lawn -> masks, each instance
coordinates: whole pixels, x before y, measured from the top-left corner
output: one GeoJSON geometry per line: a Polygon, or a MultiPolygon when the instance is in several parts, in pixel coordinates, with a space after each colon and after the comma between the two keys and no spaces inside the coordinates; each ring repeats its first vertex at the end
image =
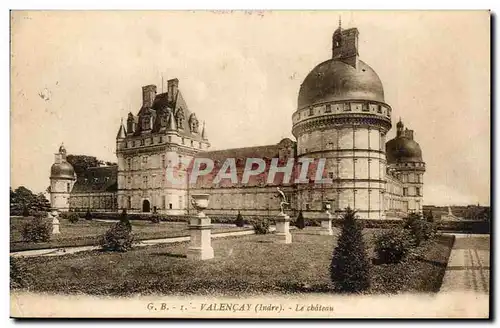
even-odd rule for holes
{"type": "MultiPolygon", "coordinates": [[[[328,269],[336,236],[322,236],[314,234],[315,227],[293,232],[293,244],[273,244],[274,235],[253,235],[212,240],[216,259],[201,262],[185,258],[188,243],[166,244],[134,249],[126,253],[108,253],[96,251],[54,257],[20,258],[18,264],[22,275],[29,278],[29,290],[38,292],[79,293],[99,295],[166,294],[197,294],[234,296],[254,294],[283,293],[332,292],[328,269]]],[[[395,265],[372,265],[372,293],[389,292],[436,292],[441,284],[453,240],[451,236],[440,236],[423,246],[411,261],[395,265]]],[[[365,240],[369,245],[377,229],[365,229],[365,240]]]]}
{"type": "MultiPolygon", "coordinates": [[[[15,217],[11,217],[10,222],[10,251],[18,251],[36,249],[40,249],[61,247],[96,245],[99,239],[113,223],[94,220],[89,221],[82,219],[75,223],[70,223],[68,220],[60,219],[60,228],[61,234],[57,235],[53,235],[49,242],[38,243],[26,242],[22,240],[21,232],[23,224],[32,218],[15,217]]],[[[185,236],[189,235],[188,225],[184,222],[161,222],[158,224],[154,224],[148,221],[133,221],[131,223],[133,227],[133,232],[138,240],[185,236]]],[[[218,224],[213,227],[214,232],[238,231],[244,229],[231,225],[222,225],[218,224]]]]}

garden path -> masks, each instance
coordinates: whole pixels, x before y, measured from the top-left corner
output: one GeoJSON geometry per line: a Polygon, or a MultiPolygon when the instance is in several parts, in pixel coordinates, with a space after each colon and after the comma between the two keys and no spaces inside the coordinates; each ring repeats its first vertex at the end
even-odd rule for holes
{"type": "MultiPolygon", "coordinates": [[[[76,253],[84,251],[90,251],[99,249],[99,246],[81,246],[79,247],[69,247],[45,249],[31,250],[12,252],[11,251],[10,256],[17,257],[26,257],[49,256],[58,256],[76,253]]],[[[177,237],[157,239],[142,240],[134,244],[135,247],[141,247],[159,244],[164,244],[181,242],[190,241],[190,236],[183,236],[181,237],[177,237]]],[[[251,228],[241,231],[212,233],[212,238],[219,238],[237,236],[250,235],[256,232],[251,228]]],[[[271,232],[275,230],[275,227],[270,227],[271,232]]]]}
{"type": "Polygon", "coordinates": [[[450,255],[440,292],[445,292],[468,291],[484,294],[488,294],[490,287],[489,283],[490,273],[490,235],[455,234],[456,239],[450,255]]]}

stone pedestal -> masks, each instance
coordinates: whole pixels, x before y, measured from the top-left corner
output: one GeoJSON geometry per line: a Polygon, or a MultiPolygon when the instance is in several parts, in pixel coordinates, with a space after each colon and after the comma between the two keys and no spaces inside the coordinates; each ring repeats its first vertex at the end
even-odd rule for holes
{"type": "Polygon", "coordinates": [[[214,251],[211,245],[211,227],[212,227],[210,218],[201,213],[197,216],[190,219],[189,227],[190,231],[190,243],[187,254],[187,258],[199,260],[206,260],[214,258],[214,251]]]}
{"type": "Polygon", "coordinates": [[[276,221],[276,238],[275,242],[278,243],[283,243],[288,244],[292,242],[292,236],[289,230],[290,222],[290,217],[284,213],[280,213],[277,217],[275,221],[276,221]]]}
{"type": "Polygon", "coordinates": [[[319,234],[322,235],[333,235],[332,222],[333,215],[329,212],[326,212],[326,218],[322,218],[321,221],[321,227],[319,231],[319,234]]]}
{"type": "Polygon", "coordinates": [[[52,222],[52,234],[60,234],[60,222],[58,218],[57,217],[53,217],[52,222]]]}

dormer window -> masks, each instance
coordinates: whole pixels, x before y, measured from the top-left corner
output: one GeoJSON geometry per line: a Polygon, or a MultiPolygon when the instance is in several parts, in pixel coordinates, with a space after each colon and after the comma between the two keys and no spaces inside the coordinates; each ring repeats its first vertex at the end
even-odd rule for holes
{"type": "Polygon", "coordinates": [[[145,140],[143,139],[140,140],[140,145],[143,146],[145,145],[145,140]]]}

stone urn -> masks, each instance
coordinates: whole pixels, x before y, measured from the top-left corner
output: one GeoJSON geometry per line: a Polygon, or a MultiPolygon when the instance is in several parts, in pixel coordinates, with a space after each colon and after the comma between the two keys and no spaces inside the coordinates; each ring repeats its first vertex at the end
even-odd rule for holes
{"type": "Polygon", "coordinates": [[[191,203],[198,212],[196,216],[192,216],[189,223],[190,237],[190,243],[187,254],[187,258],[198,260],[206,260],[214,258],[214,251],[211,245],[211,221],[209,217],[205,215],[204,210],[208,207],[209,201],[209,194],[191,194],[191,203]]]}
{"type": "Polygon", "coordinates": [[[204,212],[204,210],[208,207],[209,201],[209,194],[192,194],[191,197],[191,203],[193,206],[198,212],[197,216],[200,217],[204,217],[206,216],[204,212]]]}

